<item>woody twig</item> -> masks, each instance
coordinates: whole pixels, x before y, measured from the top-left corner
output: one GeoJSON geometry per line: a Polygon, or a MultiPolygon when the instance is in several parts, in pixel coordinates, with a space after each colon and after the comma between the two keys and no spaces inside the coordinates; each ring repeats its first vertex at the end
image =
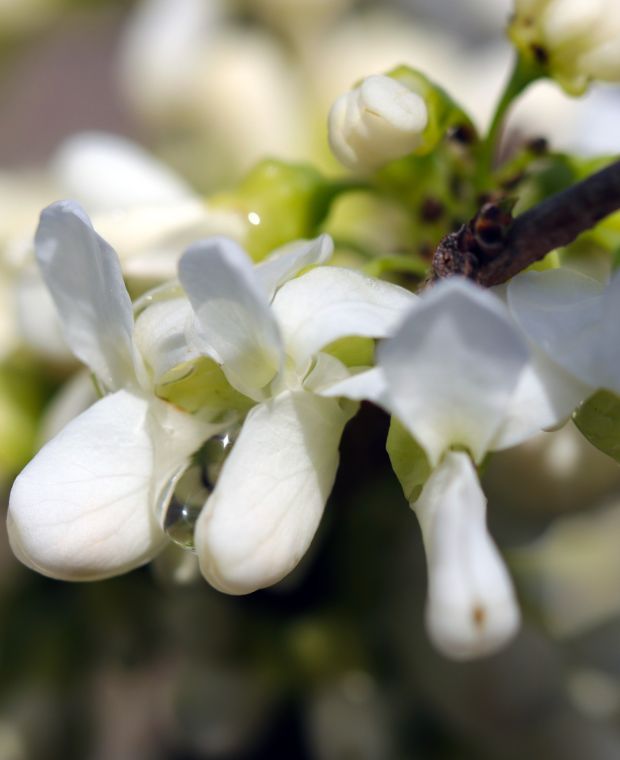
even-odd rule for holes
{"type": "Polygon", "coordinates": [[[572,242],[582,233],[596,225],[599,221],[620,208],[620,160],[535,206],[516,218],[512,217],[509,207],[504,203],[486,203],[473,219],[457,231],[446,236],[439,244],[434,255],[429,283],[454,275],[465,276],[486,287],[501,284],[542,258],[549,252],[572,242]]]}

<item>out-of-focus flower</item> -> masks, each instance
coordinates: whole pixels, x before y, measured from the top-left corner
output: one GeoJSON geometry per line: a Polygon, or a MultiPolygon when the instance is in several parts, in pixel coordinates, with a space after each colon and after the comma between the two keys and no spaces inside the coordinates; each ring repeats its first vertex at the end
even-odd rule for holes
{"type": "Polygon", "coordinates": [[[122,85],[130,100],[152,126],[191,125],[198,128],[203,149],[209,150],[209,163],[203,170],[211,179],[223,175],[230,178],[248,170],[257,160],[271,154],[284,159],[301,158],[307,138],[300,87],[286,54],[269,35],[256,28],[243,28],[227,22],[222,3],[200,0],[147,0],[138,7],[125,32],[120,63],[122,85]]]}
{"type": "Polygon", "coordinates": [[[269,23],[276,27],[280,27],[287,31],[296,39],[301,35],[307,36],[317,33],[326,26],[330,24],[353,4],[353,0],[246,0],[247,4],[269,23]]]}
{"type": "Polygon", "coordinates": [[[452,279],[436,286],[413,306],[392,338],[379,348],[376,368],[335,385],[328,393],[373,399],[393,413],[413,437],[408,443],[401,433],[388,440],[388,450],[407,497],[421,522],[429,569],[429,593],[426,618],[430,636],[441,651],[457,658],[475,657],[498,649],[517,630],[519,615],[510,580],[484,523],[485,501],[469,457],[480,463],[488,451],[511,446],[566,417],[582,398],[583,386],[532,359],[505,306],[491,293],[482,291],[464,280],[452,279]],[[562,394],[555,390],[564,383],[562,394]]]}
{"type": "Polygon", "coordinates": [[[520,446],[494,454],[484,471],[484,488],[491,504],[497,504],[512,512],[525,515],[530,518],[560,515],[599,502],[612,491],[620,487],[620,470],[615,462],[588,442],[573,424],[568,424],[557,430],[540,433],[520,446]]]}
{"type": "Polygon", "coordinates": [[[356,171],[367,171],[379,168],[390,161],[410,154],[420,145],[423,133],[428,123],[428,113],[424,98],[389,76],[374,75],[367,78],[356,88],[340,96],[333,105],[329,117],[329,138],[332,149],[341,163],[356,171]]]}
{"type": "Polygon", "coordinates": [[[60,196],[75,198],[87,207],[97,227],[119,252],[124,274],[135,293],[175,276],[179,251],[198,237],[219,233],[243,240],[250,223],[235,211],[213,208],[194,193],[188,184],[137,144],[118,136],[104,133],[90,132],[77,134],[64,142],[51,159],[47,172],[38,178],[16,177],[6,174],[0,180],[0,193],[9,211],[0,227],[1,265],[0,288],[6,289],[7,297],[0,302],[0,334],[4,339],[0,345],[0,353],[6,355],[24,342],[42,356],[58,361],[67,361],[70,356],[60,332],[52,300],[31,258],[34,221],[40,208],[60,196]]]}
{"type": "Polygon", "coordinates": [[[324,389],[350,374],[345,365],[322,349],[338,340],[349,336],[385,337],[415,296],[395,286],[368,278],[357,272],[333,267],[318,267],[294,279],[302,268],[323,262],[331,253],[330,240],[322,238],[312,244],[298,245],[254,268],[244,251],[230,241],[219,239],[196,244],[181,258],[178,275],[198,318],[194,341],[201,351],[219,363],[232,386],[255,401],[196,524],[195,542],[203,574],[213,586],[229,593],[246,593],[277,582],[296,566],[315,534],[337,470],[339,442],[344,426],[355,409],[320,394],[324,389]]]}
{"type": "Polygon", "coordinates": [[[591,81],[620,82],[620,5],[614,0],[516,0],[514,16],[509,27],[510,37],[523,55],[534,60],[549,72],[567,92],[576,95],[583,93],[591,81]]]}
{"type": "Polygon", "coordinates": [[[542,272],[527,272],[514,277],[508,287],[508,304],[518,324],[530,340],[548,355],[550,359],[592,390],[605,389],[620,394],[620,346],[617,339],[617,328],[620,318],[620,275],[615,274],[606,286],[575,271],[561,268],[542,272]]]}
{"type": "Polygon", "coordinates": [[[617,581],[620,570],[620,557],[617,550],[617,537],[620,526],[620,505],[616,499],[612,499],[585,514],[558,518],[544,535],[531,544],[514,552],[514,566],[525,592],[555,636],[568,638],[579,635],[612,618],[620,613],[620,592],[617,581]]]}

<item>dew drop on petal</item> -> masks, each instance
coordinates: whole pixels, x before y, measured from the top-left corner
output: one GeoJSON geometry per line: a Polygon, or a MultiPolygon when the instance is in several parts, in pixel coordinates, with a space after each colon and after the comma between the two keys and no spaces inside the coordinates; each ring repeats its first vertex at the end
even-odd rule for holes
{"type": "Polygon", "coordinates": [[[194,550],[194,528],[199,515],[213,490],[222,467],[238,435],[239,427],[211,437],[196,453],[188,466],[175,474],[168,483],[160,499],[159,512],[163,530],[173,542],[185,549],[194,550]]]}

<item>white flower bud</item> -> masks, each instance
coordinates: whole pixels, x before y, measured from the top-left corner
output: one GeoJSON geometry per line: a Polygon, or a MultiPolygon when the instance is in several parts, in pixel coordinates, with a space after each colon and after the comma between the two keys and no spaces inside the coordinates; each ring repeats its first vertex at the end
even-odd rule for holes
{"type": "Polygon", "coordinates": [[[421,144],[422,134],[428,123],[428,111],[423,98],[389,76],[375,75],[365,79],[359,87],[340,96],[332,106],[329,117],[329,139],[332,150],[341,163],[356,171],[370,171],[376,169],[393,160],[404,157],[414,151],[421,144]]]}
{"type": "Polygon", "coordinates": [[[414,508],[420,522],[427,558],[429,584],[426,619],[429,636],[438,649],[451,658],[465,660],[489,654],[501,648],[515,633],[519,625],[520,616],[511,581],[501,557],[486,528],[485,511],[486,501],[469,456],[465,452],[447,452],[427,482],[414,508]]]}
{"type": "Polygon", "coordinates": [[[510,34],[517,47],[541,63],[566,91],[572,94],[581,94],[592,80],[620,82],[620,3],[616,0],[515,0],[515,13],[510,28],[510,34]]]}

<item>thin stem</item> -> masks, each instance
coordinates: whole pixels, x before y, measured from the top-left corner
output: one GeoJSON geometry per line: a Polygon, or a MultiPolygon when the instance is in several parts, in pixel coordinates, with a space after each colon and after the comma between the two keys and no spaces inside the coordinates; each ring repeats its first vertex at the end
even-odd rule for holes
{"type": "Polygon", "coordinates": [[[515,98],[531,83],[542,76],[542,70],[536,65],[519,55],[515,59],[510,77],[498,103],[486,136],[481,147],[480,168],[485,178],[491,173],[506,115],[515,98]]]}

